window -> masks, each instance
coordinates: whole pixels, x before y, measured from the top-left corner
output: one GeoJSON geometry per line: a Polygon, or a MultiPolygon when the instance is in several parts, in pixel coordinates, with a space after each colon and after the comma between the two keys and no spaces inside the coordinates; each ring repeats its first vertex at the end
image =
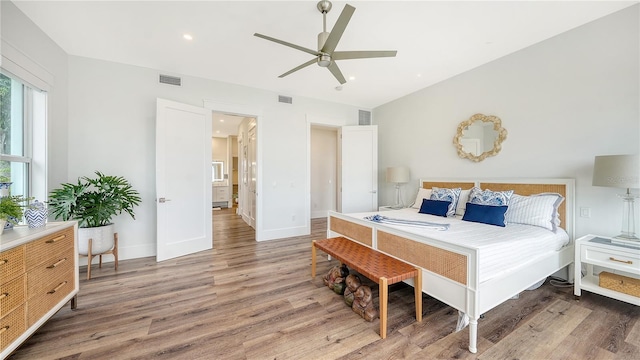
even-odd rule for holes
{"type": "MultiPolygon", "coordinates": [[[[33,145],[34,139],[43,140],[44,119],[46,114],[46,93],[36,90],[7,73],[0,73],[0,182],[12,182],[10,189],[10,195],[33,196],[33,145]],[[34,136],[34,123],[38,125],[38,135],[34,136]]],[[[45,184],[44,176],[39,176],[38,182],[45,184]]],[[[38,184],[37,189],[44,188],[38,184]]]]}

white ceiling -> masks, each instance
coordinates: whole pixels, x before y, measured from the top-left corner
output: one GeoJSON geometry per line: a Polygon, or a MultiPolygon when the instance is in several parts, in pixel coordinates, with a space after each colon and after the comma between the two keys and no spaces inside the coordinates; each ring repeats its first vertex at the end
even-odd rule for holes
{"type": "MultiPolygon", "coordinates": [[[[322,15],[316,8],[317,1],[116,1],[14,1],[18,7],[69,54],[156,69],[172,75],[189,75],[270,90],[287,96],[302,96],[372,108],[436,83],[631,5],[638,1],[496,1],[350,1],[356,10],[336,50],[398,50],[397,58],[345,60],[337,62],[346,78],[356,77],[344,85],[341,91],[336,90],[338,83],[327,69],[312,65],[282,79],[277,76],[311,59],[309,54],[255,37],[252,33],[257,32],[313,49],[317,48],[317,35],[322,29],[322,15]],[[184,32],[193,35],[191,42],[182,38],[184,32]]],[[[327,17],[327,31],[331,29],[346,2],[334,1],[332,10],[327,17]]]]}

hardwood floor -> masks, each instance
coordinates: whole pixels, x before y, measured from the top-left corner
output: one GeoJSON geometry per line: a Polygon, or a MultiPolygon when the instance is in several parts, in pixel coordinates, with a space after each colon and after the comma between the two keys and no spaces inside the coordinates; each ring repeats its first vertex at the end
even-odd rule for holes
{"type": "MultiPolygon", "coordinates": [[[[468,353],[468,329],[454,333],[458,312],[428,296],[423,295],[423,322],[415,323],[413,289],[404,285],[392,286],[389,293],[388,337],[383,341],[378,335],[380,321],[366,322],[345,305],[341,297],[323,286],[322,276],[310,279],[310,240],[324,238],[326,234],[326,220],[312,220],[312,235],[256,243],[253,230],[230,210],[214,211],[214,249],[160,263],[151,258],[121,261],[117,273],[110,262],[99,269],[94,265],[91,281],[83,280],[86,269],[82,268],[77,310],[71,311],[67,306],[60,311],[12,355],[10,359],[391,359],[640,359],[640,307],[586,292],[577,302],[571,288],[558,288],[546,283],[539,289],[522,293],[518,299],[507,301],[489,312],[479,321],[478,354],[468,353]]],[[[322,275],[334,264],[318,253],[318,273],[322,275]]],[[[377,307],[377,285],[367,282],[373,289],[377,307]]]]}

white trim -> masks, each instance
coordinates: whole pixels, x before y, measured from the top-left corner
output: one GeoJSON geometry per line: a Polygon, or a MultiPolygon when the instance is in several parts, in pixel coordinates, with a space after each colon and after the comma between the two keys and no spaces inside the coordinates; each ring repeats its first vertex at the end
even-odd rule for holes
{"type": "Polygon", "coordinates": [[[23,53],[15,47],[3,39],[0,44],[2,55],[0,59],[0,67],[14,75],[24,82],[39,90],[50,91],[54,84],[54,76],[42,66],[23,53]]]}

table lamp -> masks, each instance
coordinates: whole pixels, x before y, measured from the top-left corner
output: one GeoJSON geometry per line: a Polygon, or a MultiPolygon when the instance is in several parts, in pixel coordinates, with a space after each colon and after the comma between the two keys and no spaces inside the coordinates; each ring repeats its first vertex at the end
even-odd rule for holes
{"type": "Polygon", "coordinates": [[[618,195],[624,200],[623,209],[622,230],[620,235],[613,238],[626,241],[640,242],[640,240],[635,233],[635,225],[634,202],[635,198],[640,197],[636,194],[632,194],[630,189],[635,188],[640,188],[640,155],[608,155],[606,156],[596,156],[594,162],[594,169],[592,185],[599,186],[622,188],[627,188],[626,193],[618,195]]]}
{"type": "Polygon", "coordinates": [[[409,168],[401,166],[399,167],[388,167],[386,171],[386,181],[390,183],[395,183],[396,193],[396,204],[393,205],[392,208],[397,209],[403,208],[404,204],[400,192],[400,186],[401,184],[409,182],[410,178],[409,168]]]}

